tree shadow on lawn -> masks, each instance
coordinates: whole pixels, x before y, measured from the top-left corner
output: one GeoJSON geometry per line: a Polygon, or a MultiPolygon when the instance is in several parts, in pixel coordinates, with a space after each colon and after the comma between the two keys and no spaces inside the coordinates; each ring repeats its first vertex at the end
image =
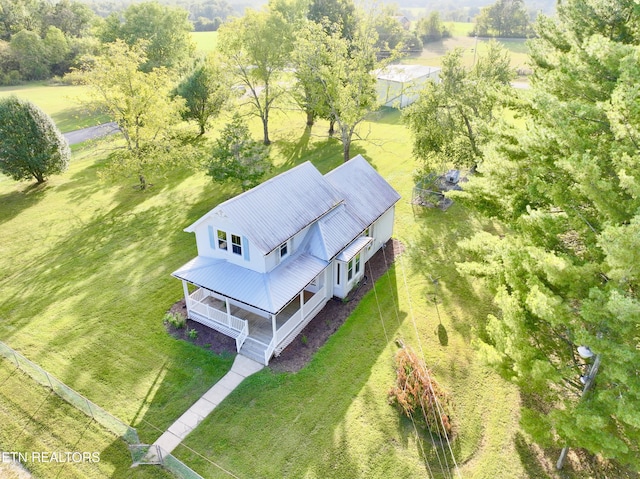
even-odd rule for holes
{"type": "Polygon", "coordinates": [[[31,183],[20,189],[20,185],[16,184],[13,191],[0,196],[0,205],[3,205],[0,209],[0,224],[7,222],[17,216],[25,210],[37,204],[46,198],[47,194],[52,188],[46,183],[43,184],[31,183]]]}
{"type": "MultiPolygon", "coordinates": [[[[310,161],[324,174],[343,163],[343,148],[337,133],[330,138],[326,130],[328,123],[324,121],[319,121],[311,127],[306,128],[299,138],[294,132],[274,142],[279,154],[284,159],[283,163],[278,165],[272,172],[273,177],[306,161],[310,161]]],[[[350,156],[354,157],[359,154],[366,156],[366,149],[356,141],[350,147],[350,156]]]]}
{"type": "Polygon", "coordinates": [[[37,343],[36,353],[27,353],[30,359],[45,366],[50,356],[64,354],[72,359],[66,369],[51,371],[59,378],[112,413],[116,407],[135,412],[135,404],[140,398],[131,395],[139,378],[148,378],[149,374],[169,359],[164,382],[178,388],[176,402],[189,402],[188,406],[230,367],[230,360],[221,361],[214,356],[186,343],[182,344],[167,336],[161,319],[167,308],[181,293],[179,285],[169,274],[193,256],[193,238],[182,231],[184,212],[181,204],[170,207],[164,202],[140,211],[132,211],[150,198],[142,192],[127,192],[120,195],[121,203],[80,226],[69,231],[68,235],[28,264],[21,264],[11,281],[25,285],[5,300],[4,308],[14,311],[13,317],[6,321],[7,340],[16,335],[31,335],[37,343]],[[59,308],[58,303],[65,303],[64,314],[55,313],[59,308]],[[182,389],[196,390],[192,397],[182,389]],[[34,327],[35,335],[28,331],[34,327]]]}
{"type": "MultiPolygon", "coordinates": [[[[367,293],[347,320],[316,353],[308,365],[296,373],[275,373],[268,368],[246,379],[187,438],[184,444],[195,450],[196,454],[183,447],[176,449],[176,455],[201,474],[216,471],[212,465],[201,459],[201,454],[242,477],[353,477],[354,471],[359,471],[370,458],[357,455],[357,438],[349,431],[349,421],[355,421],[353,415],[347,417],[349,408],[357,401],[368,411],[374,409],[368,388],[375,388],[376,402],[385,402],[387,391],[393,385],[385,383],[369,386],[373,367],[379,368],[380,356],[388,354],[388,341],[393,341],[400,325],[406,317],[406,312],[395,310],[397,303],[387,291],[398,289],[393,268],[376,283],[377,299],[373,290],[367,293]]],[[[396,432],[389,430],[384,434],[391,436],[396,432]]],[[[392,355],[387,362],[392,369],[392,355]]]]}
{"type": "Polygon", "coordinates": [[[458,248],[457,243],[464,238],[468,237],[474,233],[474,218],[463,209],[461,205],[455,204],[447,211],[419,207],[415,217],[417,233],[412,246],[409,250],[409,259],[412,267],[424,277],[424,296],[433,304],[437,304],[441,312],[445,311],[451,317],[453,328],[468,341],[472,339],[471,335],[474,328],[484,337],[487,318],[492,309],[492,294],[477,293],[469,278],[459,273],[456,263],[465,261],[464,252],[458,248]],[[460,318],[456,312],[457,307],[461,309],[466,318],[460,318]],[[470,324],[467,318],[473,318],[474,322],[470,324]]]}

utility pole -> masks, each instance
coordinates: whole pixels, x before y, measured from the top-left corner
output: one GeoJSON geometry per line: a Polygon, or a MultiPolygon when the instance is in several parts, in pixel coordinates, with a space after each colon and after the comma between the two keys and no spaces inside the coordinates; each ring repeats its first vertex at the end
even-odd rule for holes
{"type": "MultiPolygon", "coordinates": [[[[596,354],[593,364],[592,364],[586,377],[585,376],[581,376],[584,386],[581,396],[581,400],[591,387],[598,370],[601,360],[601,354],[596,354]]],[[[565,446],[562,450],[556,465],[556,470],[561,470],[564,464],[569,448],[569,446],[565,446]]],[[[593,356],[593,352],[588,347],[582,346],[578,348],[580,356],[584,358],[588,358],[593,356]]]]}

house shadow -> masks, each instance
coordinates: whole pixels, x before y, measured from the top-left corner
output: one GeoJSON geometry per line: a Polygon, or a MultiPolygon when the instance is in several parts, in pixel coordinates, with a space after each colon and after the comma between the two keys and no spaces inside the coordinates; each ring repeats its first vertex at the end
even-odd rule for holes
{"type": "Polygon", "coordinates": [[[175,451],[174,455],[204,476],[215,474],[219,469],[207,461],[202,456],[243,477],[351,477],[362,468],[361,461],[345,452],[353,445],[347,418],[356,397],[367,408],[379,407],[380,399],[385,404],[387,388],[371,390],[368,383],[382,356],[384,368],[392,365],[395,335],[408,313],[398,310],[393,297],[397,288],[395,268],[391,267],[375,284],[376,292],[370,290],[362,297],[344,323],[326,341],[303,368],[294,373],[278,372],[268,367],[244,380],[186,439],[175,451]],[[236,470],[242,462],[244,471],[236,470]]]}

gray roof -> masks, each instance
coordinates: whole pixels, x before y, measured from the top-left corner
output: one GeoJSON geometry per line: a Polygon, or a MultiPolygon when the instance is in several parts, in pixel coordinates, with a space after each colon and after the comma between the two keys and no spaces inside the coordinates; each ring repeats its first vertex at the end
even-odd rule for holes
{"type": "Polygon", "coordinates": [[[358,155],[325,175],[325,177],[344,199],[349,214],[360,221],[361,231],[370,225],[401,198],[395,190],[362,156],[358,155]]]}
{"type": "Polygon", "coordinates": [[[271,314],[276,314],[288,304],[306,286],[330,264],[303,252],[294,255],[281,263],[278,267],[268,273],[259,273],[222,260],[198,256],[173,273],[174,276],[241,302],[255,307],[271,314]]]}
{"type": "Polygon", "coordinates": [[[197,225],[211,215],[220,214],[230,219],[234,224],[263,254],[267,254],[322,216],[342,201],[340,196],[310,162],[306,162],[271,179],[252,189],[222,203],[185,230],[191,233],[197,225]]]}
{"type": "Polygon", "coordinates": [[[286,305],[338,256],[347,261],[370,242],[372,238],[359,238],[363,231],[397,202],[401,197],[362,156],[359,155],[323,176],[309,161],[267,181],[261,185],[221,204],[185,230],[192,231],[198,224],[215,214],[223,214],[265,254],[271,251],[307,226],[312,225],[299,249],[268,273],[260,273],[226,261],[198,256],[173,273],[176,277],[273,314],[277,313],[286,305]]]}

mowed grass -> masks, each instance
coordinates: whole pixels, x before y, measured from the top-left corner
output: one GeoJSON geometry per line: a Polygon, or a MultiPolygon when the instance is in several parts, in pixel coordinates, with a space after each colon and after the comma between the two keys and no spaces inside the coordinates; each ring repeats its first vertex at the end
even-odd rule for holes
{"type": "Polygon", "coordinates": [[[208,32],[192,32],[191,35],[193,40],[196,45],[196,50],[201,53],[208,53],[213,51],[216,49],[218,32],[216,31],[212,31],[208,32]]]}
{"type": "MultiPolygon", "coordinates": [[[[371,140],[355,143],[352,154],[362,153],[403,196],[396,210],[396,234],[408,250],[376,285],[343,326],[305,369],[295,374],[275,374],[266,369],[243,383],[184,443],[174,454],[206,477],[228,477],[213,462],[243,478],[266,477],[354,478],[359,477],[445,477],[454,469],[445,449],[418,431],[387,402],[387,392],[394,382],[393,356],[397,350],[396,337],[421,353],[451,397],[457,434],[451,447],[463,478],[539,477],[534,455],[519,435],[518,418],[520,405],[517,390],[482,363],[472,345],[491,307],[490,298],[480,285],[456,274],[455,263],[460,257],[454,242],[480,229],[495,229],[455,205],[448,212],[414,209],[410,203],[414,168],[410,138],[397,110],[386,109],[360,126],[360,135],[371,140]],[[432,279],[439,278],[437,294],[432,279]]],[[[196,254],[194,238],[181,230],[221,201],[239,192],[236,187],[215,185],[200,172],[178,171],[154,181],[155,185],[145,193],[134,189],[135,178],[105,184],[97,178],[105,153],[95,149],[75,150],[70,170],[39,189],[0,178],[0,291],[0,338],[110,412],[137,427],[143,442],[151,443],[230,367],[231,360],[169,337],[160,321],[164,313],[182,294],[182,287],[169,274],[196,254]]],[[[323,173],[341,164],[341,145],[327,136],[324,121],[305,131],[303,114],[281,111],[272,118],[274,174],[310,159],[323,173]]],[[[43,428],[64,437],[69,426],[41,418],[43,428]]],[[[19,428],[22,423],[9,417],[10,427],[19,428]]],[[[252,124],[254,135],[259,138],[259,124],[252,124]]]]}
{"type": "MultiPolygon", "coordinates": [[[[16,453],[16,459],[37,478],[87,479],[92,478],[153,479],[171,479],[172,475],[159,467],[143,466],[132,469],[129,451],[126,444],[114,435],[101,428],[98,424],[45,388],[37,384],[6,359],[0,359],[0,450],[16,453]],[[59,461],[42,461],[40,453],[61,453],[72,452],[71,461],[66,460],[66,455],[59,461]],[[73,452],[89,454],[92,460],[82,460],[73,452]]],[[[0,476],[5,477],[1,468],[0,476]]]]}
{"type": "Polygon", "coordinates": [[[63,133],[110,121],[108,116],[88,111],[82,104],[82,99],[87,95],[87,86],[79,86],[53,85],[43,82],[34,82],[23,85],[8,87],[0,87],[0,99],[13,95],[31,101],[52,117],[57,126],[63,133]]]}

